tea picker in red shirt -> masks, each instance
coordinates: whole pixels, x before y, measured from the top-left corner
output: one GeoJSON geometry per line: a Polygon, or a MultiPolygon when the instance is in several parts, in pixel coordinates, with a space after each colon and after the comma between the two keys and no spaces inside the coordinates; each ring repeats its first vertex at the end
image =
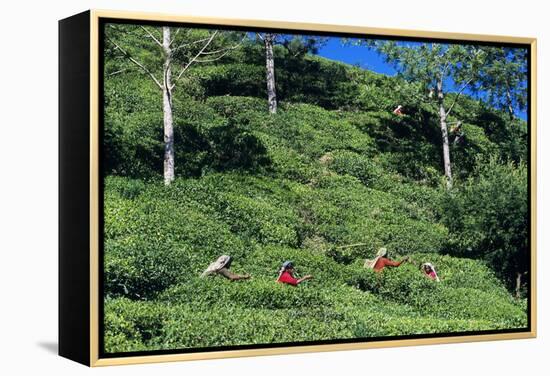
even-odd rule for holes
{"type": "Polygon", "coordinates": [[[380,272],[386,267],[398,267],[409,259],[406,257],[402,260],[398,262],[390,259],[386,257],[387,255],[387,248],[380,248],[377,253],[376,257],[372,260],[366,259],[363,267],[372,269],[376,272],[380,272]]]}
{"type": "Polygon", "coordinates": [[[296,278],[295,274],[295,270],[292,261],[285,261],[282,265],[281,269],[279,270],[279,274],[277,280],[277,282],[289,284],[295,286],[307,280],[312,279],[312,275],[307,275],[301,278],[296,278]]]}

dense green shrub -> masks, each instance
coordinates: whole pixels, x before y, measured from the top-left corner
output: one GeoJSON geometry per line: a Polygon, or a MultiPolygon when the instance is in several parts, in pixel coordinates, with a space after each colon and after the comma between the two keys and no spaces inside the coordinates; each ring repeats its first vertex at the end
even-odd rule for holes
{"type": "Polygon", "coordinates": [[[269,278],[261,276],[256,277],[251,281],[235,283],[229,283],[221,277],[212,277],[204,279],[193,279],[164,292],[159,299],[175,303],[192,303],[197,305],[222,306],[228,306],[235,305],[244,308],[275,309],[314,309],[318,307],[328,308],[336,305],[336,295],[339,291],[329,287],[321,289],[314,283],[306,283],[299,288],[295,288],[275,282],[276,272],[275,277],[269,278]]]}
{"type": "Polygon", "coordinates": [[[327,111],[316,106],[301,104],[291,104],[283,107],[276,117],[270,133],[277,137],[286,145],[291,147],[298,152],[313,159],[318,159],[328,152],[340,149],[345,149],[363,153],[373,152],[374,143],[369,136],[344,120],[335,112],[327,111]]]}
{"type": "Polygon", "coordinates": [[[359,248],[351,248],[348,252],[358,252],[352,257],[365,257],[378,248],[384,246],[393,251],[404,253],[423,251],[437,252],[444,244],[447,232],[446,228],[439,224],[417,219],[407,213],[407,209],[411,209],[411,214],[418,215],[416,208],[411,208],[404,202],[387,193],[367,188],[354,177],[346,176],[326,176],[318,181],[319,188],[315,190],[315,194],[311,191],[303,193],[301,203],[303,212],[307,215],[311,231],[323,236],[328,241],[339,245],[357,243],[369,243],[369,249],[359,248]]]}
{"type": "Polygon", "coordinates": [[[228,195],[225,197],[227,204],[221,214],[225,217],[227,222],[230,223],[232,231],[248,237],[253,237],[263,244],[268,244],[270,243],[296,246],[298,241],[296,230],[298,219],[295,213],[287,207],[276,206],[277,202],[273,199],[269,200],[258,197],[248,197],[240,195],[228,195]]]}
{"type": "Polygon", "coordinates": [[[105,299],[105,317],[104,321],[105,333],[104,339],[106,348],[108,352],[117,352],[140,351],[147,350],[150,342],[161,335],[165,318],[169,316],[169,312],[164,305],[158,303],[146,302],[135,302],[125,298],[105,299]]]}
{"type": "Polygon", "coordinates": [[[528,268],[528,196],[527,166],[523,163],[517,165],[511,162],[503,163],[494,157],[488,160],[478,160],[475,177],[468,179],[447,195],[443,208],[444,220],[450,230],[447,253],[457,255],[483,259],[506,280],[511,287],[517,273],[524,273],[528,268]]]}
{"type": "Polygon", "coordinates": [[[261,119],[265,121],[268,121],[270,117],[263,106],[267,106],[265,99],[243,96],[217,96],[207,98],[206,104],[221,116],[228,118],[237,118],[243,123],[247,124],[251,122],[250,118],[254,115],[258,120],[261,119]]]}
{"type": "Polygon", "coordinates": [[[385,270],[379,274],[363,268],[359,262],[348,266],[341,266],[318,254],[305,253],[298,250],[279,248],[268,248],[232,267],[238,272],[251,271],[254,277],[250,280],[232,283],[218,276],[201,279],[196,275],[174,285],[159,295],[155,302],[133,302],[126,299],[106,300],[106,306],[109,313],[106,317],[107,341],[108,351],[126,351],[265,343],[277,343],[331,339],[487,330],[526,326],[525,307],[497,291],[501,286],[485,267],[470,260],[461,261],[448,256],[429,254],[414,254],[413,259],[434,261],[443,281],[438,284],[423,276],[415,265],[385,270]],[[315,279],[297,287],[279,284],[274,281],[276,263],[272,260],[292,258],[301,271],[314,273],[315,279]],[[487,277],[490,282],[484,288],[464,287],[453,287],[453,275],[458,273],[465,264],[471,263],[471,278],[482,281],[487,277]]]}
{"type": "Polygon", "coordinates": [[[168,243],[162,241],[156,242],[152,239],[134,236],[114,241],[110,240],[105,242],[104,283],[107,295],[120,295],[135,299],[150,299],[156,294],[180,280],[188,271],[190,263],[188,250],[181,245],[168,243]]]}
{"type": "MultiPolygon", "coordinates": [[[[211,96],[240,95],[255,97],[260,97],[266,92],[265,83],[265,66],[250,64],[234,63],[219,65],[205,65],[192,68],[192,74],[196,77],[205,89],[205,96],[211,96]]],[[[263,106],[267,109],[267,101],[263,106]]]]}
{"type": "Polygon", "coordinates": [[[462,130],[463,136],[460,138],[452,134],[450,138],[451,146],[451,152],[453,157],[454,173],[455,177],[467,177],[474,171],[477,158],[486,158],[498,152],[498,146],[490,141],[481,127],[467,123],[462,125],[462,130]]]}
{"type": "Polygon", "coordinates": [[[157,175],[162,171],[162,124],[161,97],[153,83],[137,74],[128,77],[116,76],[105,81],[105,150],[104,170],[109,174],[116,174],[137,177],[149,177],[157,175]]]}
{"type": "Polygon", "coordinates": [[[269,156],[273,170],[273,175],[285,179],[289,179],[303,183],[308,183],[323,173],[323,168],[320,164],[312,162],[311,159],[299,153],[290,147],[281,145],[274,137],[264,136],[263,138],[268,150],[269,156]]]}
{"type": "Polygon", "coordinates": [[[477,112],[475,118],[470,122],[483,128],[487,136],[492,142],[498,146],[498,152],[503,160],[510,160],[518,163],[523,160],[524,162],[528,157],[527,126],[526,122],[518,119],[510,120],[500,112],[499,112],[482,104],[482,108],[477,112]]]}
{"type": "Polygon", "coordinates": [[[105,248],[106,344],[108,351],[133,351],[206,346],[213,346],[447,332],[522,327],[526,325],[525,302],[513,300],[491,270],[478,261],[444,256],[434,253],[445,249],[447,229],[438,223],[437,199],[442,193],[436,189],[410,183],[395,186],[386,192],[368,188],[356,177],[329,172],[317,175],[314,182],[305,183],[273,177],[224,172],[205,175],[199,179],[177,179],[169,188],[157,183],[108,176],[105,187],[105,248]],[[363,268],[364,258],[373,256],[378,246],[387,246],[393,258],[409,254],[415,266],[407,265],[378,274],[363,268]],[[218,276],[201,279],[199,275],[220,253],[234,256],[233,271],[253,275],[251,280],[232,283],[218,276]],[[284,260],[293,260],[300,275],[312,274],[315,278],[295,288],[276,283],[277,271],[284,260]],[[417,265],[425,260],[434,263],[443,282],[437,284],[421,275],[417,265]],[[336,245],[365,242],[364,246],[340,249],[335,255],[336,245]],[[487,302],[492,309],[483,308],[487,302]]]}
{"type": "MultiPolygon", "coordinates": [[[[348,283],[362,290],[374,293],[381,297],[410,306],[425,316],[432,316],[448,320],[457,318],[482,320],[495,322],[499,328],[519,326],[520,327],[527,325],[525,313],[521,306],[511,298],[486,268],[481,265],[464,271],[460,269],[460,260],[452,259],[453,267],[452,271],[436,262],[435,263],[441,282],[437,283],[424,276],[417,266],[407,263],[398,268],[390,268],[378,273],[368,270],[353,274],[348,283]],[[469,279],[479,281],[480,285],[470,284],[464,280],[463,273],[468,274],[469,279]],[[457,278],[456,274],[462,275],[457,278]]],[[[427,260],[434,261],[433,255],[424,254],[423,257],[431,257],[427,260]]],[[[465,262],[475,263],[472,259],[465,262]]]]}
{"type": "Polygon", "coordinates": [[[343,151],[336,151],[331,154],[332,162],[330,166],[333,170],[340,174],[348,174],[357,178],[365,185],[369,187],[385,187],[390,186],[392,182],[391,177],[387,176],[384,170],[370,157],[349,151],[341,150],[343,151]]]}

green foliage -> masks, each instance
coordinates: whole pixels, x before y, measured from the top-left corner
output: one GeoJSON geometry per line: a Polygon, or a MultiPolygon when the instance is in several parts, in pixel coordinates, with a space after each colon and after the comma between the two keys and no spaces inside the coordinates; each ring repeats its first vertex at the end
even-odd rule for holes
{"type": "Polygon", "coordinates": [[[417,215],[422,214],[414,205],[410,205],[391,194],[365,187],[355,177],[331,175],[320,178],[317,189],[303,192],[301,201],[302,211],[307,221],[306,229],[311,233],[320,235],[332,243],[338,244],[369,243],[369,248],[352,248],[345,252],[347,258],[366,257],[380,246],[386,246],[390,250],[404,254],[417,251],[423,251],[437,252],[443,246],[447,233],[446,227],[432,223],[417,215]]]}
{"type": "Polygon", "coordinates": [[[475,176],[470,178],[454,191],[450,192],[443,204],[444,220],[450,231],[448,253],[483,259],[511,284],[517,273],[522,273],[528,270],[528,194],[527,166],[523,163],[516,165],[510,162],[504,164],[494,157],[488,160],[478,160],[475,176]]]}
{"type": "Polygon", "coordinates": [[[225,173],[194,179],[178,179],[170,187],[117,177],[106,178],[105,236],[106,350],[116,352],[259,343],[273,343],[426,333],[440,333],[526,326],[525,303],[513,299],[488,267],[477,261],[436,254],[446,239],[446,228],[432,224],[437,215],[432,211],[438,193],[427,187],[404,185],[387,192],[369,189],[353,176],[325,175],[314,186],[275,178],[225,173]],[[372,257],[377,247],[383,245],[389,248],[391,257],[399,258],[407,252],[415,264],[375,273],[362,267],[364,257],[372,257]],[[199,278],[200,273],[220,254],[234,255],[233,272],[252,274],[252,279],[233,283],[220,276],[199,278]],[[300,275],[311,274],[315,277],[296,288],[276,283],[277,271],[284,260],[293,260],[300,275]],[[439,285],[423,276],[417,266],[426,260],[435,264],[442,281],[439,285]],[[369,245],[335,251],[337,245],[358,240],[366,241],[369,245]]]}
{"type": "Polygon", "coordinates": [[[278,113],[268,132],[299,153],[313,159],[318,159],[328,152],[339,149],[345,149],[363,153],[373,152],[374,143],[369,135],[362,132],[339,116],[338,112],[330,112],[316,106],[301,104],[293,104],[286,107],[278,113]]]}
{"type": "Polygon", "coordinates": [[[528,156],[527,139],[527,123],[518,119],[510,120],[505,120],[501,113],[483,106],[484,110],[478,113],[474,120],[476,124],[483,128],[490,141],[497,145],[499,154],[503,160],[510,160],[516,163],[526,160],[528,156]]]}
{"type": "Polygon", "coordinates": [[[484,47],[490,63],[485,65],[480,73],[481,77],[481,87],[488,92],[488,102],[498,108],[508,112],[510,117],[514,118],[514,113],[516,108],[523,110],[527,108],[528,94],[528,68],[527,49],[523,48],[489,47],[484,47]]]}
{"type": "Polygon", "coordinates": [[[520,303],[512,299],[509,294],[490,269],[483,264],[470,259],[462,259],[432,254],[421,253],[410,255],[413,264],[407,263],[400,267],[388,269],[381,273],[376,273],[369,269],[358,270],[348,278],[348,283],[364,291],[374,293],[383,298],[412,307],[423,315],[446,319],[459,318],[492,321],[500,328],[526,325],[525,313],[520,303]],[[434,264],[441,279],[441,283],[436,283],[423,275],[419,270],[420,262],[430,261],[434,264]]]}
{"type": "Polygon", "coordinates": [[[130,297],[136,299],[151,299],[158,293],[182,278],[189,265],[189,251],[174,245],[134,236],[115,241],[105,241],[105,249],[104,278],[107,295],[130,297]]]}
{"type": "Polygon", "coordinates": [[[482,128],[471,124],[466,123],[461,126],[462,137],[459,135],[452,135],[450,139],[451,144],[451,151],[453,154],[453,160],[455,176],[463,178],[469,176],[475,168],[476,160],[480,158],[487,158],[497,152],[497,146],[489,140],[482,128]]]}
{"type": "Polygon", "coordinates": [[[385,173],[384,169],[371,158],[362,154],[349,151],[344,150],[335,152],[330,157],[334,160],[329,167],[339,174],[343,175],[348,174],[357,178],[367,187],[389,187],[393,182],[389,176],[385,173]]]}
{"type": "MultiPolygon", "coordinates": [[[[526,123],[509,117],[464,95],[456,104],[448,120],[463,122],[464,138],[450,145],[456,187],[450,192],[443,187],[439,117],[427,95],[429,80],[410,82],[401,77],[389,77],[308,54],[311,45],[290,41],[275,46],[278,114],[268,114],[265,97],[265,58],[262,45],[250,40],[218,62],[193,65],[173,93],[176,179],[168,188],[161,183],[163,157],[161,95],[150,79],[135,70],[117,71],[131,67],[110,44],[106,53],[104,229],[105,343],[107,352],[118,352],[309,341],[518,328],[527,326],[526,300],[512,298],[502,280],[509,285],[516,272],[527,271],[527,169],[523,162],[527,156],[526,123]],[[220,276],[199,278],[200,273],[221,254],[233,255],[232,271],[253,275],[251,280],[231,282],[220,276]],[[372,258],[378,248],[385,246],[394,260],[410,255],[411,263],[379,273],[363,268],[364,258],[372,258]],[[296,287],[276,283],[277,272],[283,261],[292,259],[300,276],[312,274],[314,278],[296,287]],[[435,264],[441,284],[424,277],[418,267],[423,261],[435,264]],[[396,116],[391,112],[398,103],[405,107],[405,116],[396,116]]],[[[127,37],[117,29],[110,31],[119,42],[136,47],[131,52],[150,64],[159,58],[140,28],[129,28],[127,37]]],[[[210,35],[205,29],[193,34],[180,33],[180,42],[210,35]]],[[[434,62],[423,61],[422,71],[408,72],[424,79],[434,62]]],[[[239,36],[229,33],[215,43],[220,47],[239,36]]],[[[175,60],[185,62],[193,51],[182,51],[175,60]]],[[[450,49],[453,60],[465,51],[450,49]]],[[[444,99],[447,106],[456,99],[452,93],[444,99]]],[[[462,72],[455,72],[458,81],[466,79],[462,72]]]]}
{"type": "Polygon", "coordinates": [[[171,316],[169,311],[165,305],[151,302],[137,301],[133,301],[126,298],[108,299],[105,300],[105,318],[104,322],[105,328],[105,348],[115,352],[144,351],[150,349],[150,345],[158,340],[159,336],[163,334],[165,323],[171,316]]]}
{"type": "Polygon", "coordinates": [[[105,81],[105,150],[105,171],[110,174],[114,174],[139,177],[151,177],[159,174],[162,169],[162,114],[158,89],[150,82],[135,74],[132,78],[116,76],[105,81]]]}
{"type": "Polygon", "coordinates": [[[106,343],[108,351],[128,351],[264,343],[278,343],[315,340],[431,333],[444,333],[501,328],[522,327],[526,325],[526,317],[522,304],[511,299],[489,270],[474,261],[430,254],[415,254],[412,258],[433,261],[443,281],[438,284],[421,275],[417,268],[410,265],[386,270],[380,274],[364,269],[357,263],[347,266],[338,265],[320,255],[291,249],[269,248],[263,258],[257,255],[236,266],[237,271],[245,270],[253,272],[253,280],[232,283],[221,277],[198,278],[194,275],[164,291],[154,302],[133,301],[123,298],[106,300],[106,343]],[[301,271],[308,272],[315,268],[314,279],[296,288],[275,283],[277,260],[292,257],[301,271]],[[464,282],[464,277],[481,283],[456,287],[464,282]]]}
{"type": "MultiPolygon", "coordinates": [[[[260,65],[237,63],[229,63],[231,64],[199,66],[191,72],[199,81],[205,89],[205,95],[209,97],[222,96],[228,95],[239,96],[259,97],[265,94],[265,65],[260,65]]],[[[263,103],[263,107],[267,108],[267,103],[263,103]]]]}

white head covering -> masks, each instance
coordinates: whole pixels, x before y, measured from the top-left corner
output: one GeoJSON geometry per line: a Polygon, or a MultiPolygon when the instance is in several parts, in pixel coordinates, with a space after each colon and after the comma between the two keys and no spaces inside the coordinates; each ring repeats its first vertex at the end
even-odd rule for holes
{"type": "Polygon", "coordinates": [[[368,268],[373,269],[379,259],[387,255],[387,249],[384,247],[381,248],[379,248],[375,258],[371,260],[370,259],[366,259],[364,265],[365,268],[368,268]]]}
{"type": "Polygon", "coordinates": [[[430,267],[431,271],[432,269],[435,275],[435,280],[438,282],[440,282],[440,280],[434,267],[432,263],[426,262],[421,265],[423,271],[426,266],[429,267],[430,267]]]}
{"type": "Polygon", "coordinates": [[[226,255],[222,255],[215,261],[210,264],[206,270],[202,273],[200,277],[204,277],[216,273],[223,268],[230,262],[231,258],[230,256],[226,255]]]}

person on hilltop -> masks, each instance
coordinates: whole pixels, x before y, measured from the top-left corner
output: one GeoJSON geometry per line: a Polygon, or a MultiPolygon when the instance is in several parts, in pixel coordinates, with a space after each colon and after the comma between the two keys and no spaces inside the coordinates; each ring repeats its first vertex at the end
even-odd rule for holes
{"type": "Polygon", "coordinates": [[[380,272],[386,267],[398,267],[402,264],[408,260],[408,255],[402,260],[398,262],[392,260],[387,257],[387,248],[380,248],[377,253],[375,258],[371,260],[366,259],[363,267],[372,269],[376,272],[380,272]]]}
{"type": "Polygon", "coordinates": [[[426,275],[429,278],[437,282],[441,282],[438,276],[434,266],[431,263],[427,262],[421,265],[421,270],[425,276],[426,275]]]}
{"type": "Polygon", "coordinates": [[[307,275],[301,278],[296,278],[295,273],[294,264],[290,261],[285,261],[279,271],[277,279],[277,282],[288,284],[295,286],[305,281],[314,278],[310,275],[307,275]]]}
{"type": "Polygon", "coordinates": [[[403,116],[404,114],[403,110],[403,106],[402,105],[398,105],[398,107],[393,110],[393,114],[400,116],[403,116]]]}
{"type": "Polygon", "coordinates": [[[241,275],[233,273],[229,269],[231,265],[232,261],[231,257],[227,255],[222,255],[215,261],[211,263],[205,271],[201,274],[201,278],[211,275],[220,275],[232,281],[241,280],[251,278],[248,274],[241,275]]]}

